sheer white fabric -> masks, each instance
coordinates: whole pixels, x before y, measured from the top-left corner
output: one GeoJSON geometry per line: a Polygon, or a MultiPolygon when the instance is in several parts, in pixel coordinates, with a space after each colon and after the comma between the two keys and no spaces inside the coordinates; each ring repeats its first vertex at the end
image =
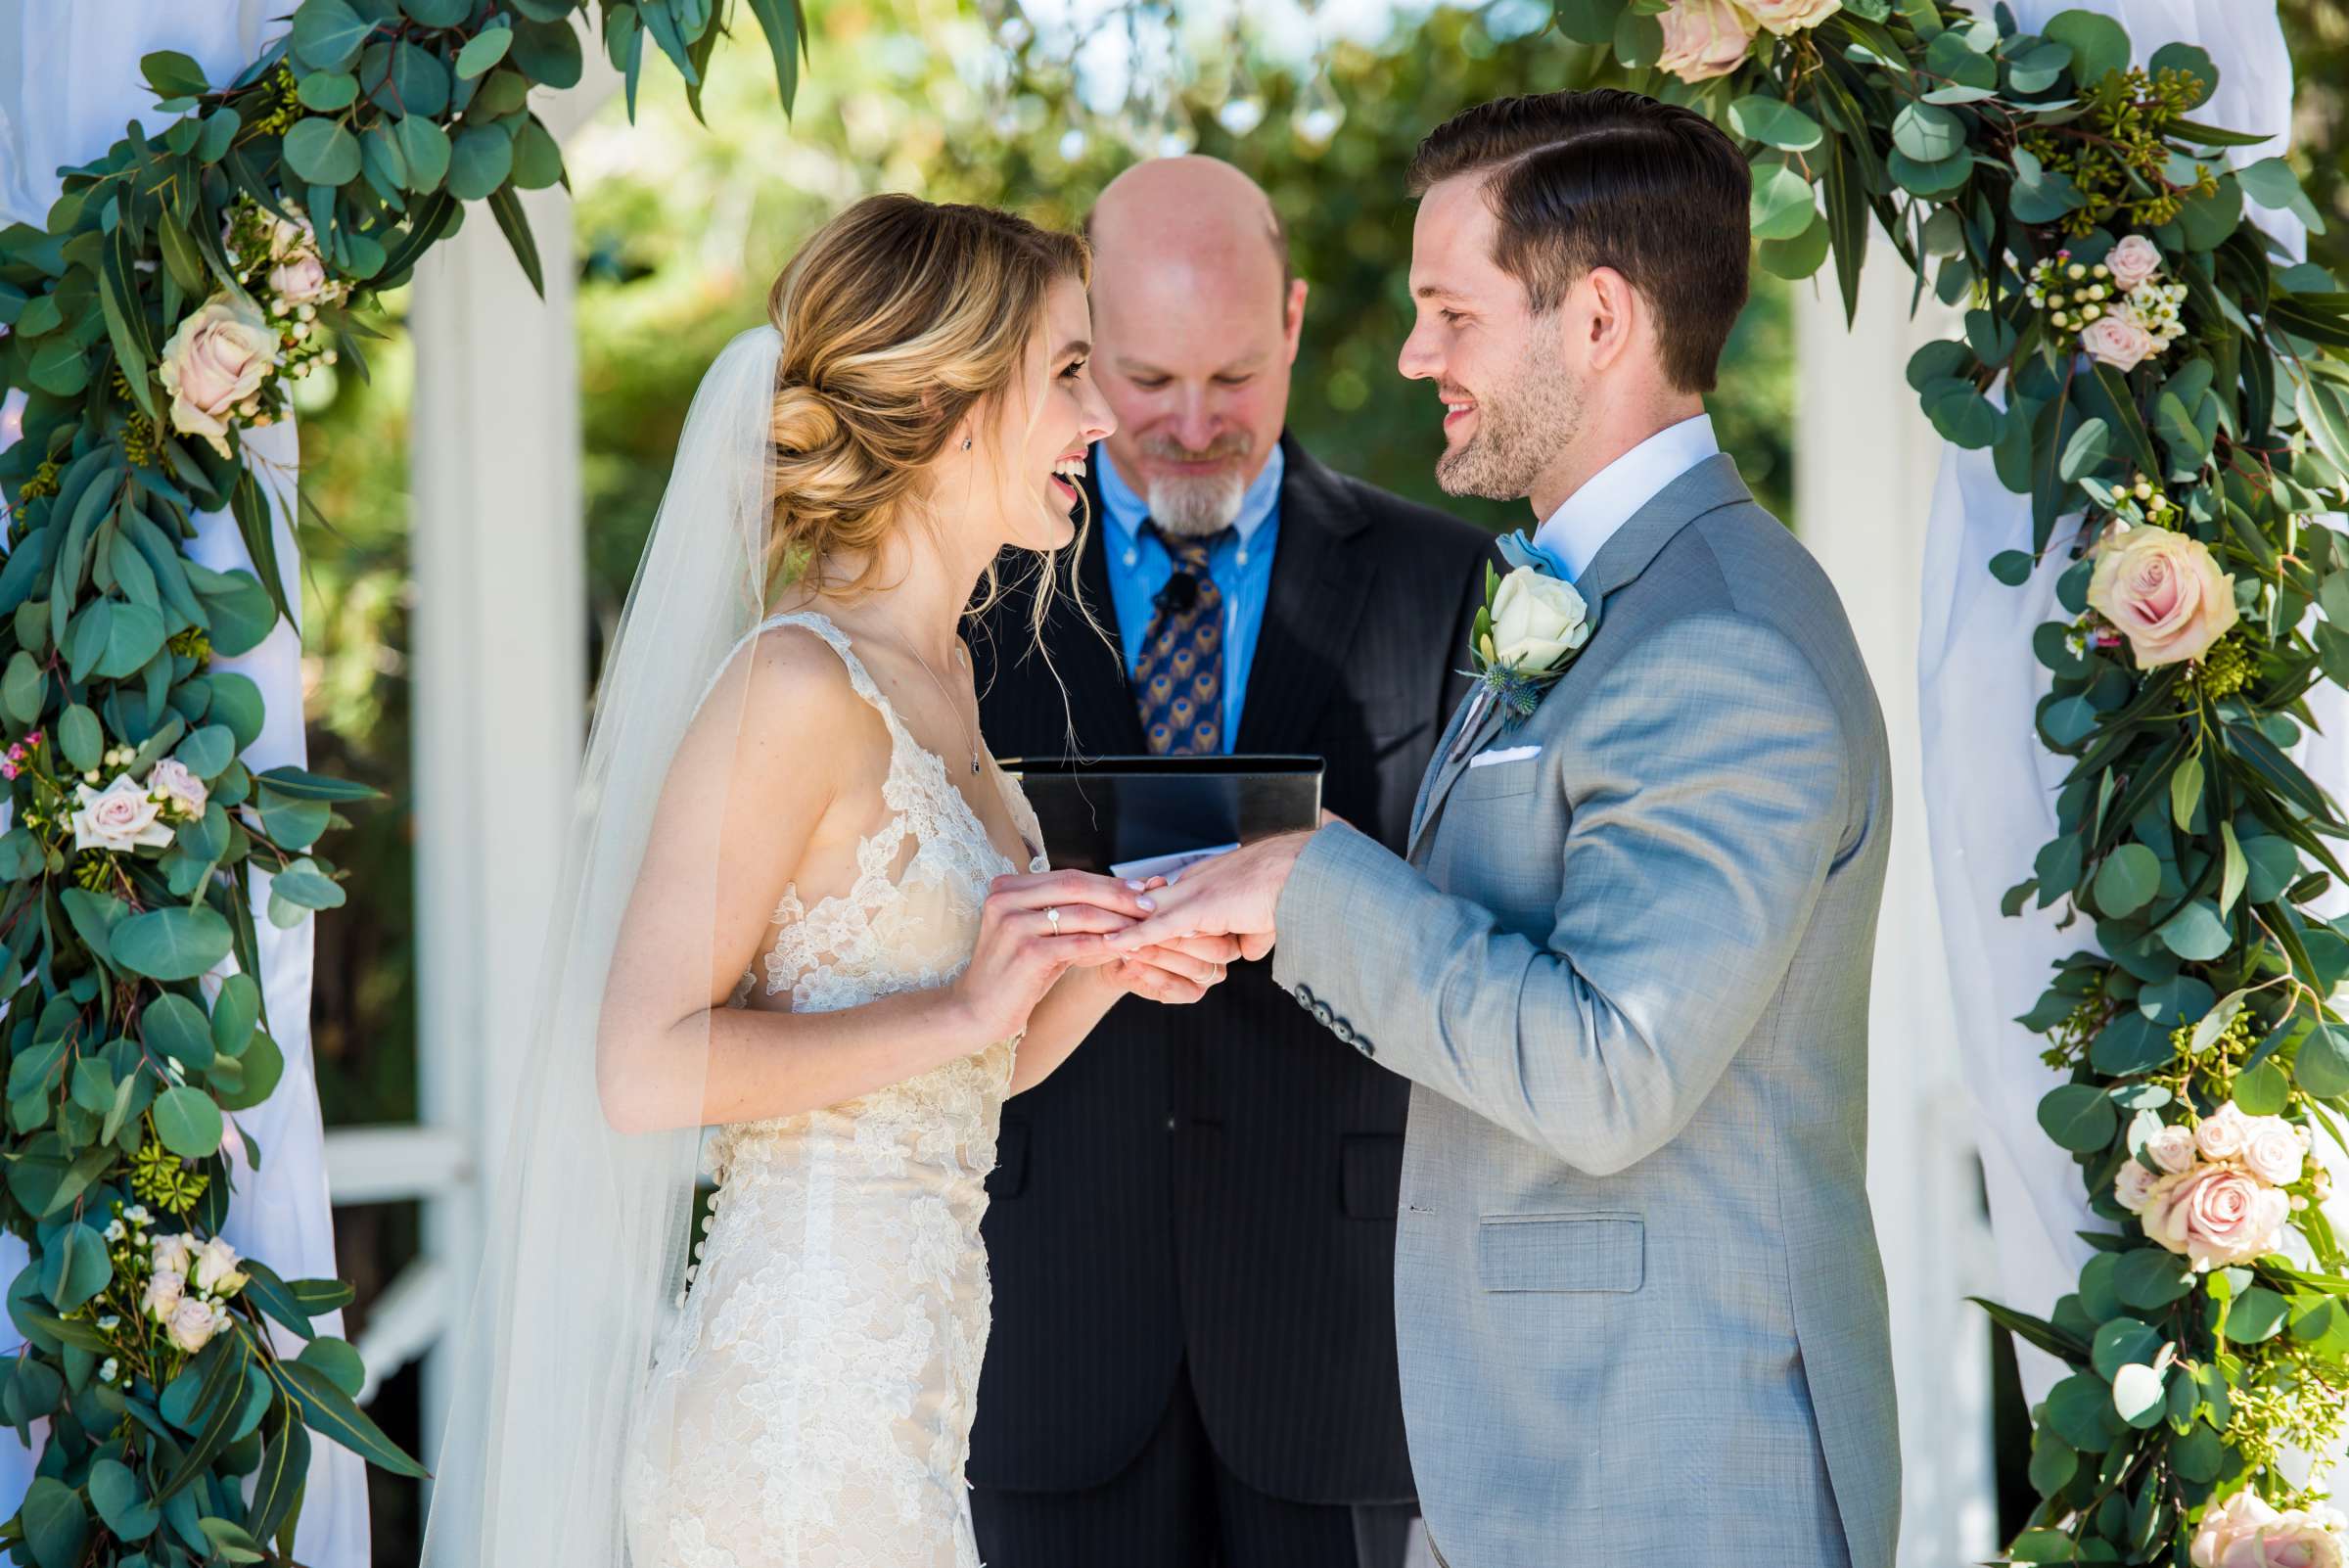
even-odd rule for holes
{"type": "Polygon", "coordinates": [[[613,985],[641,874],[657,869],[675,910],[664,951],[681,974],[715,973],[715,893],[723,873],[720,817],[695,797],[704,781],[731,779],[749,684],[742,651],[760,623],[774,497],[770,427],[780,337],[764,326],[736,337],[705,375],[690,409],[667,490],[601,676],[570,840],[530,1015],[534,1021],[501,1190],[494,1196],[478,1294],[455,1345],[456,1397],[442,1442],[421,1561],[430,1568],[558,1562],[566,1568],[622,1568],[629,1562],[622,1496],[632,1435],[642,1430],[651,1358],[681,1279],[701,1141],[697,1118],[708,1062],[707,1009],[656,1039],[660,1108],[645,1124],[675,1130],[622,1132],[604,1104],[607,1015],[628,1015],[633,998],[613,985]]]}
{"type": "MultiPolygon", "coordinates": [[[[1999,483],[1986,452],[1946,449],[1928,529],[1918,658],[1923,784],[1937,896],[1955,989],[1953,1002],[1976,1105],[2004,1302],[2041,1315],[2073,1287],[2089,1250],[2076,1232],[2106,1227],[2088,1211],[2077,1166],[2038,1127],[2035,1107],[2060,1080],[2039,1061],[2044,1042],[2012,1021],[2035,1005],[2057,960],[2092,940],[2080,926],[2061,932],[2051,909],[2009,920],[1999,913],[2004,891],[2031,874],[2033,856],[2057,831],[2054,801],[2065,767],[2034,735],[2032,715],[2051,677],[2031,653],[2029,628],[2064,615],[2055,604],[2055,581],[2068,562],[2058,550],[2021,589],[1997,583],[1986,568],[1994,554],[2032,547],[2030,503],[1999,483]]],[[[2276,133],[2269,143],[2232,153],[2238,164],[2282,152],[2290,121],[2292,69],[2275,8],[2238,0],[2011,0],[2020,23],[2031,29],[2061,10],[2084,6],[2121,21],[2141,62],[2166,42],[2193,43],[2208,51],[2221,72],[2217,97],[2195,114],[2207,123],[2276,133]]],[[[2345,779],[2341,697],[2329,687],[2315,694],[2331,747],[2302,760],[2336,791],[2345,779]]],[[[2026,1395],[2039,1400],[2060,1371],[2055,1360],[2023,1346],[2026,1395]]],[[[2254,208],[2271,233],[2297,254],[2304,236],[2289,215],[2254,208]]]]}
{"type": "MultiPolygon", "coordinates": [[[[269,0],[112,0],[100,7],[65,0],[13,0],[0,4],[0,222],[39,222],[61,188],[57,169],[100,158],[133,119],[161,128],[138,62],[149,52],[173,49],[192,56],[216,82],[234,78],[283,25],[292,7],[269,0]]],[[[237,1161],[234,1202],[223,1234],[287,1277],[334,1277],[337,1267],[309,1026],[314,927],[281,930],[266,919],[267,876],[256,874],[253,890],[260,973],[270,1031],[286,1057],[283,1079],[267,1102],[235,1117],[262,1153],[257,1170],[237,1161]]],[[[355,1455],[332,1442],[315,1444],[295,1554],[314,1568],[358,1568],[371,1560],[365,1468],[355,1455]]],[[[244,758],[255,770],[306,763],[299,628],[281,623],[255,650],[215,664],[253,679],[266,703],[266,728],[244,758]]],[[[289,513],[300,455],[293,424],[248,434],[248,459],[263,477],[286,594],[299,606],[299,556],[289,513]]],[[[199,515],[189,555],[214,570],[253,569],[232,516],[199,515]]],[[[0,1516],[16,1511],[38,1456],[10,1438],[0,1441],[0,1516]]],[[[23,1269],[25,1250],[14,1237],[0,1239],[0,1283],[23,1269]]],[[[14,1354],[21,1339],[0,1319],[0,1355],[14,1354]]],[[[0,420],[0,444],[17,436],[13,412],[0,420]]],[[[320,1319],[325,1332],[345,1332],[339,1312],[320,1319]]],[[[287,1355],[300,1343],[277,1330],[287,1355]]]]}
{"type": "MultiPolygon", "coordinates": [[[[629,1511],[635,1562],[647,1568],[745,1568],[769,1561],[834,1568],[979,1568],[965,1505],[964,1466],[991,1300],[980,1226],[1016,1043],[1010,1041],[823,1112],[718,1129],[711,1157],[720,1187],[680,1312],[659,1344],[645,1439],[632,1455],[629,1511]]],[[[852,884],[809,900],[787,887],[760,969],[744,973],[732,1005],[802,1012],[838,1010],[950,982],[969,962],[990,879],[1022,868],[998,851],[938,756],[917,745],[835,624],[816,613],[774,617],[760,630],[799,626],[830,643],[891,733],[891,758],[873,830],[861,840],[852,884]]],[[[992,769],[1015,824],[1032,847],[1041,835],[1018,785],[992,769]]]]}

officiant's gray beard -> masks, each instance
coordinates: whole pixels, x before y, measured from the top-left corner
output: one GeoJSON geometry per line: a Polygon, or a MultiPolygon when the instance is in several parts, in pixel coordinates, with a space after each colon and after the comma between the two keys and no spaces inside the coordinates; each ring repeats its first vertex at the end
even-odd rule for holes
{"type": "Polygon", "coordinates": [[[1448,494],[1504,501],[1523,499],[1533,492],[1543,474],[1581,435],[1587,412],[1583,386],[1552,356],[1530,346],[1505,384],[1477,396],[1477,433],[1457,452],[1449,450],[1438,460],[1436,478],[1448,494]]]}
{"type": "Polygon", "coordinates": [[[1151,521],[1170,538],[1209,537],[1235,524],[1249,485],[1243,468],[1253,449],[1253,438],[1245,432],[1234,432],[1217,439],[1205,450],[1193,452],[1165,438],[1146,438],[1141,445],[1146,456],[1167,461],[1227,460],[1229,466],[1214,474],[1196,477],[1152,475],[1147,478],[1144,496],[1151,521]]]}

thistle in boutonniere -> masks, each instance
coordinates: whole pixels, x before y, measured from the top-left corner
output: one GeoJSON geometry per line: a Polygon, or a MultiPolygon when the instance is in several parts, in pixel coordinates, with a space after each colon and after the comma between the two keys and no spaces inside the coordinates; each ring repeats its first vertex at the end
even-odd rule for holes
{"type": "Polygon", "coordinates": [[[1586,602],[1570,582],[1562,562],[1519,533],[1499,540],[1499,548],[1512,567],[1505,576],[1488,566],[1486,603],[1476,617],[1472,637],[1473,675],[1482,689],[1481,701],[1500,703],[1505,712],[1504,727],[1511,732],[1533,715],[1545,689],[1561,675],[1593,630],[1586,602]]]}

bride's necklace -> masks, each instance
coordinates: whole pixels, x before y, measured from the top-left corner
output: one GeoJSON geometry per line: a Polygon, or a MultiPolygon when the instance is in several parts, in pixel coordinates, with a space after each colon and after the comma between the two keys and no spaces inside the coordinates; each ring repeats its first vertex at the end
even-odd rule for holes
{"type": "Polygon", "coordinates": [[[908,639],[906,647],[933,681],[943,699],[946,701],[964,734],[969,755],[971,773],[977,777],[982,771],[980,750],[960,708],[917,648],[908,639]]]}

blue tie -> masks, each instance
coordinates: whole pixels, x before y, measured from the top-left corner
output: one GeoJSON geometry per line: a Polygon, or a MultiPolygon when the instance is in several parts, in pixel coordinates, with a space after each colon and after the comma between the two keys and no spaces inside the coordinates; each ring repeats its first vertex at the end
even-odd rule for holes
{"type": "Polygon", "coordinates": [[[1213,755],[1221,752],[1223,737],[1223,601],[1208,566],[1213,551],[1235,531],[1228,527],[1208,537],[1168,538],[1151,522],[1143,525],[1174,558],[1174,570],[1158,595],[1133,674],[1133,686],[1149,752],[1164,756],[1213,755]]]}

